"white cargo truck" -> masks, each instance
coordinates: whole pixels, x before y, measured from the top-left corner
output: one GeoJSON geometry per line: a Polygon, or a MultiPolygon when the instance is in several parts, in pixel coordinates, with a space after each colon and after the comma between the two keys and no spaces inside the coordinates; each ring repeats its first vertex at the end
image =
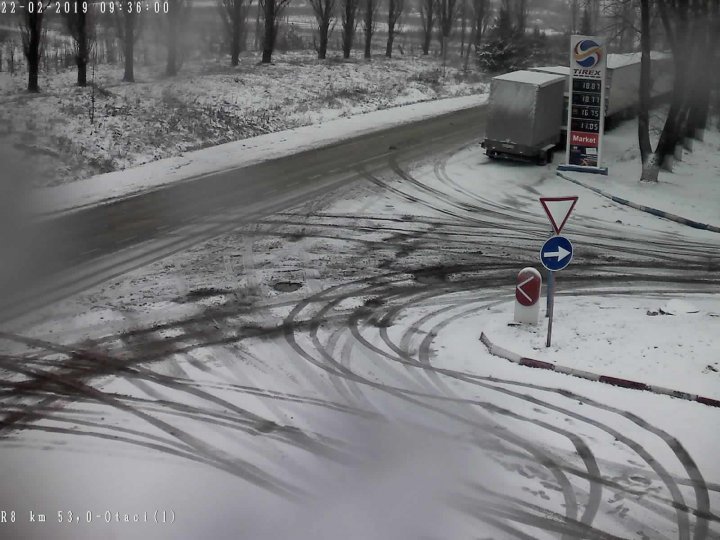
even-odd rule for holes
{"type": "Polygon", "coordinates": [[[565,141],[567,134],[568,106],[570,97],[570,91],[569,87],[570,79],[570,68],[567,66],[539,66],[528,68],[530,71],[534,71],[553,74],[565,77],[566,81],[564,96],[564,101],[561,131],[561,141],[565,141]]]}
{"type": "Polygon", "coordinates": [[[563,123],[563,103],[567,77],[561,75],[521,70],[494,77],[491,82],[488,119],[485,138],[482,145],[489,157],[536,162],[542,164],[551,161],[553,151],[561,141],[560,133],[563,123]]]}

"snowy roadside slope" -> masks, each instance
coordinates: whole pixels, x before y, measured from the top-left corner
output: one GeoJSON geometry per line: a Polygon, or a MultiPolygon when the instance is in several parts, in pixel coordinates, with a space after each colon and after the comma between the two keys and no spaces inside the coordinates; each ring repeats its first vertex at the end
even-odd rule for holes
{"type": "Polygon", "coordinates": [[[74,69],[41,74],[41,94],[29,95],[24,91],[24,76],[0,73],[0,138],[14,142],[17,160],[33,160],[39,155],[53,158],[54,167],[45,174],[25,179],[33,187],[49,187],[104,173],[131,168],[160,159],[230,142],[383,109],[438,99],[484,93],[487,87],[484,73],[471,70],[466,72],[453,67],[443,70],[438,59],[410,55],[391,59],[376,57],[370,62],[360,58],[317,60],[314,50],[278,54],[272,65],[261,65],[257,53],[246,54],[235,68],[214,60],[187,62],[177,77],[164,77],[162,67],[151,65],[137,66],[135,83],[119,83],[121,71],[116,65],[99,65],[94,75],[95,88],[76,88],[74,69]]]}
{"type": "Polygon", "coordinates": [[[183,155],[156,161],[131,169],[113,172],[58,186],[36,190],[33,197],[33,208],[35,213],[42,214],[63,212],[120,199],[176,182],[192,179],[217,172],[241,167],[338,142],[345,139],[451,112],[484,104],[488,95],[475,95],[415,104],[338,119],[322,123],[259,136],[187,153],[183,155]]]}
{"type": "MultiPolygon", "coordinates": [[[[720,133],[712,129],[706,130],[703,141],[692,140],[693,152],[684,151],[682,161],[675,161],[673,172],[661,171],[658,184],[639,183],[641,164],[637,143],[637,120],[632,120],[605,134],[603,146],[609,173],[607,177],[573,172],[563,172],[563,174],[615,196],[688,219],[720,227],[720,160],[717,155],[720,148],[720,133]]],[[[659,118],[655,114],[653,123],[656,128],[659,118]]]]}

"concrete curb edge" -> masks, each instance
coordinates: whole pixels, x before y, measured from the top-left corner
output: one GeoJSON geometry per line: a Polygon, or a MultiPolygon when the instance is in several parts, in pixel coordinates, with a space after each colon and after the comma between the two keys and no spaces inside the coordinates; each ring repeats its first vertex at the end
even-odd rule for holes
{"type": "Polygon", "coordinates": [[[720,400],[705,397],[689,393],[666,388],[661,386],[653,385],[627,379],[597,374],[581,370],[553,364],[549,362],[523,357],[513,352],[498,346],[491,341],[483,331],[479,340],[485,345],[491,355],[499,357],[522,366],[553,371],[588,380],[635,390],[643,390],[662,395],[666,395],[680,399],[697,402],[708,406],[720,408],[720,400]]]}

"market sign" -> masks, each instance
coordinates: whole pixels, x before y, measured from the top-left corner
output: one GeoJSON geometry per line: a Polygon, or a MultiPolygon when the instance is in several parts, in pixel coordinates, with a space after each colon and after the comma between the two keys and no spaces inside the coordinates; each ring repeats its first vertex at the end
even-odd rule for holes
{"type": "Polygon", "coordinates": [[[601,166],[602,135],[604,127],[606,65],[606,49],[604,39],[592,36],[572,35],[571,39],[570,62],[570,103],[568,107],[568,119],[566,164],[557,168],[564,170],[578,170],[586,172],[599,172],[607,175],[607,169],[601,166]]]}

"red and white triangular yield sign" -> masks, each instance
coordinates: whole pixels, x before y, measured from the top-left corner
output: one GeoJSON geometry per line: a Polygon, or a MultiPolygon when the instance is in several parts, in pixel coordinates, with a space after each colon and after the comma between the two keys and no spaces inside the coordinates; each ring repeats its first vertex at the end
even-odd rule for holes
{"type": "Polygon", "coordinates": [[[567,197],[542,197],[539,199],[556,233],[559,234],[567,221],[577,202],[578,196],[569,196],[567,197]]]}

